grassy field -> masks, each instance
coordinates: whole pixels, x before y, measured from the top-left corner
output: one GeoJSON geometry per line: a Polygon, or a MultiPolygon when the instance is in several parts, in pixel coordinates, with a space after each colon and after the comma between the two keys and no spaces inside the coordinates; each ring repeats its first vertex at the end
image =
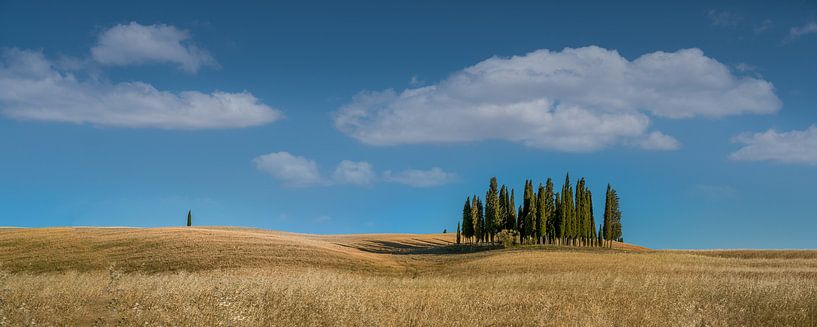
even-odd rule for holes
{"type": "Polygon", "coordinates": [[[248,325],[301,326],[817,326],[817,251],[655,251],[619,243],[614,250],[536,246],[507,249],[453,246],[453,234],[383,234],[318,236],[251,229],[195,228],[84,228],[0,229],[0,326],[39,325],[241,326],[248,325]]]}

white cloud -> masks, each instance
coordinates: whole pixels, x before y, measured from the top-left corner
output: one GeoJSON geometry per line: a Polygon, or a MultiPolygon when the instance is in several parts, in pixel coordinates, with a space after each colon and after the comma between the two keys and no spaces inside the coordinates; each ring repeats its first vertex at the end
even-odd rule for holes
{"type": "Polygon", "coordinates": [[[102,32],[99,36],[97,43],[90,51],[95,61],[108,65],[121,65],[140,64],[153,62],[178,64],[185,71],[194,73],[203,65],[217,66],[215,60],[205,51],[190,43],[190,33],[185,30],[180,30],[173,26],[158,24],[147,26],[134,22],[124,25],[116,25],[102,32]]]}
{"type": "Polygon", "coordinates": [[[61,70],[40,52],[14,49],[5,49],[0,62],[0,111],[13,118],[122,127],[146,127],[172,129],[238,128],[265,124],[284,118],[281,112],[266,105],[248,92],[232,93],[217,91],[208,94],[197,91],[186,91],[177,93],[159,90],[147,83],[137,82],[113,83],[94,78],[83,78],[75,73],[61,70]]]}
{"type": "Polygon", "coordinates": [[[817,22],[812,21],[798,27],[794,27],[790,29],[789,38],[792,39],[798,38],[805,35],[817,33],[817,22]]]}
{"type": "Polygon", "coordinates": [[[734,66],[740,72],[746,73],[747,72],[752,72],[757,70],[757,67],[744,63],[740,63],[734,66]]]}
{"type": "Polygon", "coordinates": [[[383,179],[388,182],[393,182],[407,185],[415,187],[430,187],[439,186],[453,181],[456,179],[456,175],[445,171],[438,167],[434,167],[429,170],[422,170],[410,169],[394,173],[388,170],[383,173],[383,179]]]}
{"type": "Polygon", "coordinates": [[[344,160],[339,163],[332,174],[331,178],[325,177],[321,173],[316,162],[307,158],[293,155],[287,152],[276,152],[256,157],[253,162],[258,170],[268,174],[286,186],[302,187],[307,186],[354,185],[362,186],[369,185],[379,181],[399,183],[415,187],[431,187],[445,184],[455,180],[456,175],[442,170],[441,168],[435,167],[429,170],[420,170],[410,169],[395,173],[389,170],[383,172],[382,177],[378,177],[371,164],[364,161],[359,162],[344,160]]]}
{"type": "Polygon", "coordinates": [[[494,57],[457,72],[434,85],[397,91],[362,92],[335,113],[335,126],[341,131],[367,144],[382,145],[417,143],[462,142],[496,139],[518,142],[534,147],[567,151],[591,151],[619,144],[641,145],[655,143],[662,134],[655,134],[648,130],[651,115],[669,118],[709,117],[713,118],[744,114],[764,114],[776,112],[782,106],[771,83],[761,79],[733,75],[727,66],[705,55],[698,49],[648,53],[630,62],[615,51],[591,46],[577,49],[567,48],[558,52],[540,50],[521,56],[506,58],[494,57]]]}
{"type": "Polygon", "coordinates": [[[376,174],[374,173],[372,165],[367,162],[355,162],[347,160],[344,160],[339,163],[334,172],[333,176],[333,180],[337,183],[364,185],[369,185],[375,180],[376,174]]]}
{"type": "Polygon", "coordinates": [[[644,149],[649,150],[675,150],[680,147],[680,143],[674,138],[657,131],[653,131],[655,132],[650,133],[647,137],[640,141],[639,145],[644,149]]]}
{"type": "Polygon", "coordinates": [[[764,132],[753,134],[745,134],[737,136],[733,141],[743,144],[742,148],[730,154],[730,158],[734,160],[755,161],[769,161],[792,164],[804,164],[817,165],[817,126],[813,125],[802,131],[798,130],[786,132],[778,132],[773,129],[764,132]]]}
{"type": "Polygon", "coordinates": [[[708,10],[707,14],[713,26],[728,27],[734,27],[738,26],[741,21],[743,17],[735,12],[712,10],[708,10]]]}
{"type": "Polygon", "coordinates": [[[258,170],[268,174],[285,185],[299,187],[306,186],[327,184],[328,182],[321,175],[315,161],[302,157],[293,155],[287,152],[275,152],[256,157],[253,162],[258,170]]]}

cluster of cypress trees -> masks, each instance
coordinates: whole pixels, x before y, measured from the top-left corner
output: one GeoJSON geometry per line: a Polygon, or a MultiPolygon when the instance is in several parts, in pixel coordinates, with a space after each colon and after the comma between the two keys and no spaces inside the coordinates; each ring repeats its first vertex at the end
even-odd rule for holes
{"type": "Polygon", "coordinates": [[[560,192],[555,192],[552,179],[548,178],[545,185],[540,184],[534,191],[533,180],[526,180],[522,203],[519,207],[515,207],[514,190],[503,185],[499,188],[496,177],[491,178],[484,205],[478,195],[467,197],[463,208],[461,228],[458,222],[457,242],[463,239],[469,242],[483,243],[494,242],[494,236],[504,229],[517,233],[521,244],[553,244],[579,246],[611,246],[613,241],[623,241],[621,225],[621,212],[619,208],[619,198],[615,190],[608,183],[603,221],[597,231],[592,202],[592,192],[587,188],[585,178],[578,179],[574,190],[568,173],[560,192]]]}

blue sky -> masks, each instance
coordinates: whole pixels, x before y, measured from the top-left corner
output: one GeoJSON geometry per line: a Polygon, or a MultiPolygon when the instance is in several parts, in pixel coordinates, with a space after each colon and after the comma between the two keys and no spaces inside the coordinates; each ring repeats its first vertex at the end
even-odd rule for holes
{"type": "Polygon", "coordinates": [[[656,248],[814,248],[817,217],[814,185],[817,180],[817,5],[814,1],[790,2],[577,3],[479,2],[208,3],[0,1],[0,225],[41,227],[74,225],[163,226],[183,224],[188,208],[193,210],[195,224],[249,226],[310,233],[433,232],[455,228],[465,195],[484,193],[491,175],[519,190],[527,177],[538,182],[552,176],[560,187],[566,173],[587,178],[600,216],[604,189],[611,182],[622,198],[624,240],[656,248]]]}

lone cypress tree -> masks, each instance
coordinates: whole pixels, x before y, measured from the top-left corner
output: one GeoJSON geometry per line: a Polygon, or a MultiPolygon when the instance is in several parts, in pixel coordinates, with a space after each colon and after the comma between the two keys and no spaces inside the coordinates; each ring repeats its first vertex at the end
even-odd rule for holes
{"type": "Polygon", "coordinates": [[[191,210],[188,211],[187,220],[187,226],[192,226],[192,215],[191,210]]]}
{"type": "Polygon", "coordinates": [[[465,202],[463,209],[462,226],[462,236],[463,236],[470,241],[474,235],[474,223],[471,212],[470,200],[467,196],[465,202]]]}

